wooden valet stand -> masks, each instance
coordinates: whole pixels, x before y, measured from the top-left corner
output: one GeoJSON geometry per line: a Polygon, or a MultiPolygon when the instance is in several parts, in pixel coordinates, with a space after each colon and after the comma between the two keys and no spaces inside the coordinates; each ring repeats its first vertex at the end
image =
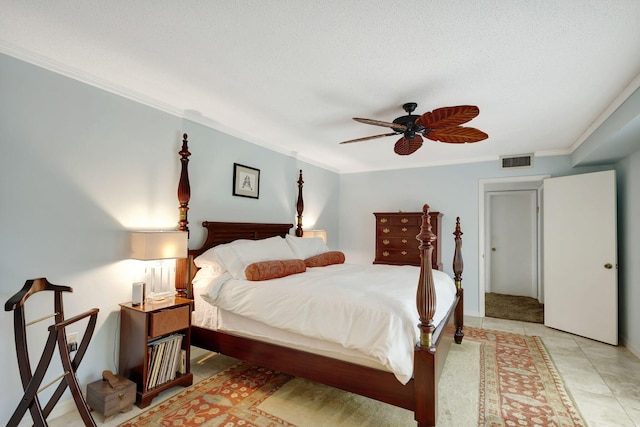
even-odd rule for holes
{"type": "Polygon", "coordinates": [[[97,426],[83,397],[76,375],[77,369],[86,351],[96,325],[97,316],[99,309],[95,308],[81,314],[68,319],[64,319],[62,292],[72,292],[72,288],[51,284],[44,277],[27,281],[22,289],[5,303],[5,311],[14,311],[14,332],[17,358],[24,394],[7,425],[9,427],[18,426],[28,408],[34,425],[39,427],[48,425],[46,419],[68,386],[85,426],[97,426]],[[31,370],[27,344],[26,327],[47,319],[54,317],[55,323],[48,327],[49,335],[35,371],[31,370]],[[54,291],[54,313],[28,323],[25,320],[25,302],[31,295],[43,291],[54,291]],[[65,331],[66,327],[89,316],[88,324],[73,360],[71,359],[65,331]],[[40,386],[50,364],[57,343],[64,373],[47,385],[40,386]],[[45,389],[61,379],[58,386],[43,409],[36,394],[45,389]]]}

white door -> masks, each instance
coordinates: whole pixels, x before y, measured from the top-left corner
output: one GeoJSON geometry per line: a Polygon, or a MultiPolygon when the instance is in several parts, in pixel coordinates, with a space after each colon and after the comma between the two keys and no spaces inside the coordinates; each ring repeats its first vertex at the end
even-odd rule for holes
{"type": "Polygon", "coordinates": [[[537,227],[536,208],[537,194],[535,190],[521,190],[517,191],[503,191],[487,193],[489,207],[490,211],[488,248],[486,252],[489,256],[490,274],[486,289],[488,292],[537,298],[537,227]]]}
{"type": "Polygon", "coordinates": [[[582,336],[614,345],[618,344],[617,266],[615,170],[594,173],[546,179],[544,183],[544,249],[545,325],[582,336]]]}

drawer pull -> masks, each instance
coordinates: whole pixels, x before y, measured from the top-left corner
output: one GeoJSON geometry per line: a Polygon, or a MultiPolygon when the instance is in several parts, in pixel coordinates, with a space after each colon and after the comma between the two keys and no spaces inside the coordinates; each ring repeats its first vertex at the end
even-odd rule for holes
{"type": "Polygon", "coordinates": [[[387,239],[385,239],[381,242],[385,245],[387,245],[391,242],[387,239]]]}
{"type": "Polygon", "coordinates": [[[405,224],[409,222],[410,221],[406,218],[402,218],[401,221],[404,225],[405,224]]]}
{"type": "Polygon", "coordinates": [[[389,233],[390,231],[390,229],[389,228],[385,228],[381,231],[383,231],[383,233],[389,233]]]}
{"type": "Polygon", "coordinates": [[[384,224],[385,222],[386,224],[388,220],[387,219],[387,218],[382,218],[381,217],[380,222],[384,224]]]}
{"type": "Polygon", "coordinates": [[[383,251],[382,255],[385,257],[389,256],[389,252],[387,251],[383,251]]]}
{"type": "Polygon", "coordinates": [[[119,393],[118,395],[118,399],[121,400],[123,400],[124,396],[124,393],[119,393]]]}
{"type": "Polygon", "coordinates": [[[406,239],[402,239],[402,243],[405,244],[407,243],[407,240],[406,239]]]}
{"type": "Polygon", "coordinates": [[[403,255],[407,255],[407,251],[401,251],[402,256],[403,255]]]}
{"type": "Polygon", "coordinates": [[[406,226],[405,228],[404,226],[401,230],[404,232],[408,231],[407,230],[406,226]]]}

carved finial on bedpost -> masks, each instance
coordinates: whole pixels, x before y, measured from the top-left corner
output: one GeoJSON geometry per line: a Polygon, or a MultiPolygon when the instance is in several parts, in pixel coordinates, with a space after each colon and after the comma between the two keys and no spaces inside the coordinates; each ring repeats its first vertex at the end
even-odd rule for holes
{"type": "Polygon", "coordinates": [[[463,261],[461,249],[462,243],[462,233],[460,225],[460,218],[456,217],[456,227],[454,232],[455,240],[455,246],[453,262],[454,279],[456,288],[456,294],[459,299],[454,316],[454,320],[456,327],[456,331],[454,335],[454,339],[456,343],[460,344],[464,336],[463,330],[464,318],[463,301],[464,295],[464,291],[462,287],[462,281],[463,261]]]}
{"type": "Polygon", "coordinates": [[[460,226],[460,219],[458,216],[456,219],[456,227],[454,233],[455,246],[453,262],[454,279],[457,290],[461,289],[462,274],[463,268],[463,260],[461,251],[462,241],[461,237],[463,233],[460,226]]]}
{"type": "Polygon", "coordinates": [[[181,171],[178,189],[178,195],[180,216],[178,229],[181,231],[189,231],[188,224],[188,205],[190,198],[190,186],[188,172],[188,167],[189,157],[191,154],[188,149],[188,136],[185,132],[183,135],[183,141],[181,150],[179,151],[181,164],[181,171]]]}
{"type": "MultiPolygon", "coordinates": [[[[177,194],[179,203],[179,213],[178,230],[182,231],[189,232],[188,223],[188,205],[190,198],[190,186],[188,172],[188,165],[190,153],[188,149],[188,136],[185,132],[183,135],[182,147],[179,152],[181,164],[181,170],[177,194]]],[[[190,280],[190,264],[188,259],[177,259],[176,264],[175,283],[176,295],[185,298],[189,297],[188,292],[188,284],[190,280]]]]}
{"type": "Polygon", "coordinates": [[[302,190],[304,182],[302,176],[302,169],[299,172],[299,177],[297,182],[298,186],[297,209],[297,226],[294,234],[298,237],[303,237],[302,220],[302,215],[304,208],[303,195],[302,190]]]}
{"type": "Polygon", "coordinates": [[[433,281],[432,264],[432,253],[433,249],[432,242],[437,238],[431,229],[429,209],[429,205],[425,204],[423,207],[423,212],[420,232],[416,237],[420,242],[419,248],[421,257],[420,273],[416,301],[420,322],[418,326],[420,329],[420,347],[429,348],[433,346],[433,334],[435,327],[433,323],[433,319],[435,312],[436,303],[435,286],[433,281]]]}

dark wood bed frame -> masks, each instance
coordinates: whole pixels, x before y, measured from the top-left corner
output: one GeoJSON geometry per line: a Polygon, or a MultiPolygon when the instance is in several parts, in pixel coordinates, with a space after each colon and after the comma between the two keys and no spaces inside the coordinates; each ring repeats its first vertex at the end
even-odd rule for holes
{"type": "MultiPolygon", "coordinates": [[[[228,333],[195,326],[191,326],[191,341],[192,345],[292,375],[342,389],[413,411],[418,427],[436,426],[439,376],[452,342],[461,343],[463,336],[463,290],[461,285],[463,264],[461,253],[461,233],[459,217],[456,222],[453,263],[454,279],[457,291],[455,301],[441,324],[436,328],[432,321],[435,311],[435,293],[432,269],[432,243],[437,237],[432,232],[429,217],[429,205],[424,205],[421,230],[417,237],[422,260],[416,299],[420,333],[420,342],[415,346],[413,378],[404,386],[390,373],[331,358],[247,338],[228,333]]],[[[201,225],[207,229],[206,241],[197,249],[190,249],[188,259],[178,260],[176,271],[176,291],[179,296],[193,298],[190,285],[196,269],[192,259],[212,247],[238,239],[262,239],[278,235],[283,237],[291,231],[292,224],[241,223],[235,222],[205,222],[201,225]]],[[[184,133],[182,149],[180,153],[182,166],[178,192],[180,215],[179,230],[189,231],[187,217],[190,188],[188,173],[189,152],[187,145],[187,135],[184,133]]],[[[298,222],[295,235],[303,235],[302,225],[302,171],[300,171],[297,202],[298,222]]]]}

